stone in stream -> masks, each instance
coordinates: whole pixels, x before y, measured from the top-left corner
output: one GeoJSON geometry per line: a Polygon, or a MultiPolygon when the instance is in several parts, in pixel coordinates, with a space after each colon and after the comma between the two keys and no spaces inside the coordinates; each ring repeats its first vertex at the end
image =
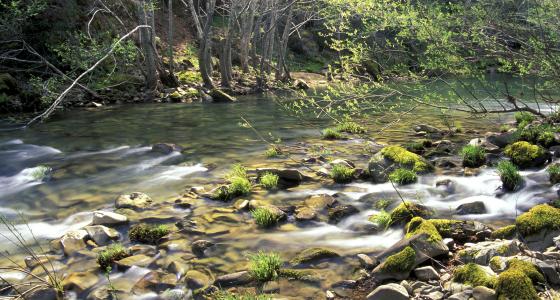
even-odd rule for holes
{"type": "Polygon", "coordinates": [[[371,257],[365,254],[357,254],[357,256],[360,262],[360,265],[364,268],[370,270],[368,269],[372,269],[380,263],[374,258],[371,258],[371,257]]]}
{"type": "Polygon", "coordinates": [[[422,281],[426,281],[435,280],[439,279],[440,277],[437,271],[431,266],[424,266],[426,267],[422,267],[414,269],[414,273],[416,277],[417,278],[422,281]]]}
{"type": "Polygon", "coordinates": [[[209,277],[205,274],[199,271],[195,270],[190,270],[186,272],[185,277],[185,282],[188,288],[193,290],[201,288],[210,285],[211,281],[209,277]]]}
{"type": "Polygon", "coordinates": [[[151,257],[143,254],[136,254],[138,255],[133,255],[122,259],[115,262],[120,270],[124,270],[129,269],[129,268],[134,266],[141,267],[148,267],[154,260],[155,259],[151,257]]]}
{"type": "Polygon", "coordinates": [[[126,208],[136,210],[142,210],[150,206],[153,200],[147,195],[143,193],[139,192],[132,192],[134,193],[120,195],[115,202],[115,206],[117,209],[122,208],[126,208]]]}
{"type": "Polygon", "coordinates": [[[90,236],[86,230],[74,230],[66,233],[60,239],[60,243],[62,247],[63,251],[66,255],[70,255],[78,251],[86,248],[85,240],[90,236]]]}
{"type": "Polygon", "coordinates": [[[93,217],[91,225],[117,225],[124,224],[128,222],[128,218],[126,216],[112,212],[104,211],[96,211],[94,212],[93,213],[93,217]]]}
{"type": "Polygon", "coordinates": [[[343,219],[349,216],[359,213],[359,210],[355,207],[351,205],[338,205],[338,206],[331,208],[328,209],[328,213],[329,223],[337,223],[341,221],[343,219]]]}
{"type": "Polygon", "coordinates": [[[483,214],[487,212],[484,202],[480,201],[476,201],[474,202],[466,203],[459,205],[456,209],[456,214],[459,215],[479,214],[483,214]]]}
{"type": "Polygon", "coordinates": [[[319,210],[321,210],[335,206],[337,202],[337,200],[333,197],[327,194],[321,194],[317,195],[313,195],[303,201],[305,206],[319,210]]]}
{"type": "Polygon", "coordinates": [[[394,283],[390,283],[388,284],[382,285],[378,287],[369,294],[367,295],[366,300],[409,300],[409,295],[406,289],[402,286],[398,284],[394,283]]]}
{"type": "Polygon", "coordinates": [[[94,286],[98,281],[99,277],[95,274],[91,272],[75,272],[64,278],[62,282],[62,287],[63,285],[65,291],[71,290],[76,292],[80,293],[94,286]]]}
{"type": "Polygon", "coordinates": [[[317,218],[317,213],[315,209],[308,207],[301,207],[296,210],[295,220],[300,221],[309,221],[313,220],[317,218]]]}
{"type": "Polygon", "coordinates": [[[224,275],[217,277],[215,281],[214,280],[214,285],[221,287],[225,287],[242,286],[252,282],[253,278],[252,277],[248,271],[240,271],[242,272],[238,272],[224,275]]]}
{"type": "Polygon", "coordinates": [[[290,264],[295,266],[303,264],[311,263],[319,261],[324,259],[340,257],[339,254],[331,250],[323,248],[309,248],[304,250],[299,253],[291,260],[290,259],[290,264]]]}
{"type": "Polygon", "coordinates": [[[500,147],[497,146],[488,141],[486,138],[476,138],[469,141],[469,145],[476,146],[483,148],[486,152],[491,153],[499,153],[501,152],[500,147]]]}
{"type": "Polygon", "coordinates": [[[437,133],[443,133],[443,131],[433,126],[425,124],[419,124],[412,127],[415,132],[437,133]]]}
{"type": "Polygon", "coordinates": [[[515,255],[521,252],[522,248],[522,244],[516,240],[498,240],[494,241],[479,242],[475,244],[467,243],[464,249],[458,252],[459,260],[464,263],[475,263],[481,265],[488,265],[493,256],[501,256],[506,257],[515,255]]]}
{"type": "Polygon", "coordinates": [[[197,240],[192,243],[191,248],[192,252],[196,255],[203,258],[205,250],[212,246],[216,245],[215,244],[209,241],[205,240],[197,240]]]}
{"type": "Polygon", "coordinates": [[[114,229],[101,225],[95,225],[93,226],[87,226],[84,228],[87,232],[92,240],[99,246],[104,246],[109,244],[116,240],[120,239],[120,233],[114,229]]]}
{"type": "Polygon", "coordinates": [[[279,186],[286,187],[292,187],[298,185],[305,180],[309,180],[311,178],[305,175],[296,169],[288,169],[266,168],[260,168],[256,170],[258,178],[267,173],[271,173],[277,175],[279,178],[279,186]]]}
{"type": "Polygon", "coordinates": [[[148,292],[160,292],[164,291],[168,289],[173,289],[177,284],[177,276],[174,274],[167,273],[159,271],[151,271],[143,277],[133,286],[132,291],[135,294],[140,294],[148,292]]]}
{"type": "Polygon", "coordinates": [[[175,144],[167,143],[158,143],[153,145],[151,151],[154,152],[164,154],[166,155],[176,151],[179,152],[183,150],[184,149],[180,146],[175,144]]]}

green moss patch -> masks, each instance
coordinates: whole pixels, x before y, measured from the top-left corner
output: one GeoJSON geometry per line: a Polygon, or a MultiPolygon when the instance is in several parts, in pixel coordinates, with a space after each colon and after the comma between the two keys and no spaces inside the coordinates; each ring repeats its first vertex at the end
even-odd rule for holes
{"type": "Polygon", "coordinates": [[[133,226],[129,230],[129,237],[131,241],[138,242],[155,245],[165,235],[169,234],[170,230],[168,226],[164,225],[139,224],[138,224],[133,226]]]}
{"type": "Polygon", "coordinates": [[[420,217],[424,218],[428,217],[432,215],[432,211],[422,205],[413,202],[407,201],[399,204],[391,213],[390,216],[391,220],[390,222],[390,226],[393,225],[406,223],[410,221],[414,217],[420,217]]]}
{"type": "Polygon", "coordinates": [[[417,176],[415,172],[407,169],[401,168],[394,170],[389,176],[389,179],[393,182],[397,183],[400,185],[404,185],[413,183],[417,181],[417,176]]]}
{"type": "Polygon", "coordinates": [[[441,219],[430,219],[432,220],[428,220],[437,230],[440,235],[446,237],[450,237],[450,236],[452,232],[452,227],[453,225],[461,223],[462,222],[457,220],[441,219]]]}
{"type": "Polygon", "coordinates": [[[332,258],[339,257],[339,254],[331,250],[323,248],[308,248],[299,253],[291,260],[290,259],[290,264],[295,265],[306,263],[310,263],[310,262],[327,258],[332,258]]]}
{"type": "Polygon", "coordinates": [[[505,226],[498,229],[493,232],[492,233],[491,237],[495,239],[510,239],[514,237],[516,233],[516,225],[507,225],[509,226],[505,226]]]}
{"type": "Polygon", "coordinates": [[[428,241],[433,242],[441,241],[442,238],[435,226],[431,222],[420,217],[414,217],[407,225],[405,229],[406,233],[405,238],[409,238],[416,235],[425,233],[429,235],[428,241]]]}
{"type": "Polygon", "coordinates": [[[422,157],[417,154],[411,152],[399,146],[389,146],[382,149],[381,153],[384,157],[393,161],[401,165],[411,169],[416,172],[426,172],[432,170],[432,166],[428,163],[422,157]]]}
{"type": "Polygon", "coordinates": [[[546,204],[542,204],[533,207],[527,212],[519,216],[516,220],[516,224],[519,231],[524,236],[538,233],[543,230],[556,230],[560,229],[560,209],[551,206],[546,204]]]}
{"type": "Polygon", "coordinates": [[[454,271],[453,276],[453,281],[457,282],[470,285],[474,287],[479,286],[485,286],[493,289],[496,279],[496,278],[488,274],[480,265],[473,263],[469,263],[462,266],[457,267],[454,271]]]}
{"type": "Polygon", "coordinates": [[[544,283],[545,281],[543,274],[541,274],[537,268],[533,263],[515,258],[508,261],[506,270],[514,270],[521,271],[531,279],[533,283],[544,283]]]}
{"type": "Polygon", "coordinates": [[[498,295],[499,300],[511,299],[522,300],[528,300],[539,299],[539,298],[530,278],[523,272],[515,269],[511,269],[500,274],[497,279],[495,286],[495,289],[498,295]]]}
{"type": "Polygon", "coordinates": [[[106,249],[98,253],[97,261],[100,266],[102,270],[106,270],[109,267],[116,261],[123,259],[131,255],[129,253],[121,244],[113,244],[106,247],[106,249]]]}
{"type": "Polygon", "coordinates": [[[517,165],[521,167],[529,167],[535,164],[535,160],[541,160],[546,155],[544,149],[538,145],[534,145],[524,141],[520,141],[507,146],[504,152],[506,156],[510,157],[513,162],[517,165]]]}
{"type": "Polygon", "coordinates": [[[410,272],[414,268],[416,253],[412,247],[408,246],[399,252],[388,257],[387,258],[381,267],[381,270],[385,272],[392,273],[410,272]]]}

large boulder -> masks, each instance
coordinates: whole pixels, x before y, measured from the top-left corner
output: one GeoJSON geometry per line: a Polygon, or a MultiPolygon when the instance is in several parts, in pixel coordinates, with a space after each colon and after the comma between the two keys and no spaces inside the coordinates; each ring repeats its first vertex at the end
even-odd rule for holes
{"type": "Polygon", "coordinates": [[[522,168],[526,168],[542,166],[546,161],[550,159],[550,153],[543,148],[537,145],[533,145],[529,143],[524,141],[520,141],[507,146],[505,149],[504,154],[510,158],[514,164],[522,168]]]}
{"type": "Polygon", "coordinates": [[[418,173],[425,173],[430,171],[434,168],[426,159],[399,146],[389,146],[384,148],[370,159],[368,166],[371,179],[375,182],[380,183],[388,181],[388,177],[390,173],[399,168],[403,168],[412,170],[418,173]]]}
{"type": "Polygon", "coordinates": [[[543,251],[547,248],[554,245],[553,239],[559,235],[560,235],[560,209],[551,206],[546,204],[542,204],[533,207],[527,212],[519,216],[516,220],[516,225],[517,229],[524,239],[523,240],[530,249],[538,251],[543,251]]]}
{"type": "Polygon", "coordinates": [[[458,252],[459,259],[464,263],[475,263],[481,265],[488,265],[493,257],[498,256],[506,257],[516,255],[520,253],[522,249],[522,244],[516,240],[497,240],[493,241],[479,242],[475,244],[467,243],[464,249],[458,252]]]}
{"type": "Polygon", "coordinates": [[[139,192],[132,192],[134,193],[120,195],[115,202],[115,207],[118,209],[122,208],[126,208],[136,210],[142,210],[150,206],[153,200],[146,194],[139,192]]]}

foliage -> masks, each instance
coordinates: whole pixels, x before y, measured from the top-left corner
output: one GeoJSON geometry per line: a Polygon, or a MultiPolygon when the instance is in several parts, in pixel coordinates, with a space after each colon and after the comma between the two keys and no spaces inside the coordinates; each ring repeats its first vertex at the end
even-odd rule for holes
{"type": "Polygon", "coordinates": [[[521,124],[523,123],[528,124],[532,123],[536,119],[534,115],[528,112],[516,112],[514,115],[515,121],[516,119],[517,124],[521,124]]]}
{"type": "Polygon", "coordinates": [[[417,176],[415,172],[407,169],[401,168],[394,170],[389,176],[389,179],[393,182],[397,183],[401,185],[404,185],[413,183],[417,181],[417,176]]]}
{"type": "Polygon", "coordinates": [[[470,285],[474,287],[479,286],[485,286],[491,288],[493,288],[496,281],[496,278],[490,275],[482,269],[480,265],[473,263],[469,263],[458,267],[454,270],[453,275],[453,280],[457,282],[466,284],[470,285]]]}
{"type": "Polygon", "coordinates": [[[322,131],[322,135],[323,139],[330,140],[342,139],[342,134],[335,128],[327,128],[322,131]]]}
{"type": "Polygon", "coordinates": [[[263,186],[265,188],[269,190],[275,189],[278,187],[279,177],[278,175],[271,173],[267,172],[269,173],[266,173],[260,177],[260,182],[263,186]]]}
{"type": "Polygon", "coordinates": [[[108,246],[104,250],[98,253],[97,261],[100,266],[102,270],[107,270],[107,268],[111,266],[114,262],[130,256],[129,252],[124,247],[122,244],[112,244],[108,246]]]}
{"type": "Polygon", "coordinates": [[[277,253],[267,253],[260,251],[258,253],[249,255],[250,264],[249,267],[249,271],[253,278],[258,281],[263,282],[271,281],[277,279],[280,268],[283,263],[280,257],[277,253]]]}
{"type": "Polygon", "coordinates": [[[443,240],[437,229],[431,222],[420,217],[415,217],[406,225],[405,230],[406,234],[405,237],[408,238],[420,234],[428,234],[428,241],[433,242],[437,242],[443,240]]]}
{"type": "Polygon", "coordinates": [[[251,212],[252,217],[255,219],[255,223],[259,226],[264,228],[268,228],[273,226],[277,224],[279,220],[279,216],[269,209],[265,207],[258,207],[251,212]]]}
{"type": "Polygon", "coordinates": [[[157,244],[160,239],[166,235],[169,234],[170,230],[168,226],[164,225],[140,224],[132,226],[129,230],[129,237],[131,241],[139,242],[143,243],[152,244],[157,244]]]}
{"type": "Polygon", "coordinates": [[[243,166],[240,164],[237,164],[233,165],[231,170],[230,171],[225,177],[226,177],[226,179],[230,180],[236,177],[244,178],[248,178],[247,169],[243,166]]]}
{"type": "Polygon", "coordinates": [[[523,180],[517,168],[514,164],[509,161],[502,160],[498,163],[497,167],[497,171],[501,179],[503,188],[510,191],[514,191],[521,184],[523,180]]]}
{"type": "Polygon", "coordinates": [[[404,167],[406,166],[416,172],[425,172],[431,170],[432,168],[422,157],[403,148],[399,146],[389,146],[381,149],[381,154],[385,157],[395,162],[404,167]]]}
{"type": "Polygon", "coordinates": [[[389,273],[394,273],[407,272],[411,271],[415,264],[416,252],[412,247],[408,246],[399,252],[388,257],[387,258],[381,267],[382,270],[389,273]]]}
{"type": "Polygon", "coordinates": [[[482,147],[473,145],[468,145],[463,147],[461,151],[461,155],[463,160],[463,166],[468,167],[474,168],[482,166],[485,163],[486,159],[485,157],[486,153],[482,147]]]}
{"type": "Polygon", "coordinates": [[[547,172],[549,175],[550,181],[553,185],[554,184],[560,183],[560,164],[553,164],[547,168],[547,172]]]}
{"type": "Polygon", "coordinates": [[[349,133],[354,134],[358,134],[365,133],[366,129],[362,126],[354,122],[350,121],[344,121],[342,122],[335,127],[336,131],[349,133]]]}
{"type": "Polygon", "coordinates": [[[186,70],[184,71],[180,71],[176,73],[176,76],[179,81],[184,84],[198,84],[202,82],[202,78],[199,72],[197,71],[186,70]]]}
{"type": "Polygon", "coordinates": [[[516,225],[520,233],[524,236],[526,236],[539,233],[543,230],[556,230],[560,229],[560,209],[550,206],[546,204],[542,204],[533,207],[528,211],[517,217],[516,221],[516,225]]]}
{"type": "Polygon", "coordinates": [[[355,170],[351,168],[342,164],[335,164],[332,168],[331,173],[330,175],[334,182],[339,183],[346,183],[350,182],[353,178],[355,170]]]}
{"type": "Polygon", "coordinates": [[[369,217],[368,220],[384,230],[386,230],[389,226],[391,222],[391,215],[387,212],[385,210],[381,210],[381,211],[369,217]]]}

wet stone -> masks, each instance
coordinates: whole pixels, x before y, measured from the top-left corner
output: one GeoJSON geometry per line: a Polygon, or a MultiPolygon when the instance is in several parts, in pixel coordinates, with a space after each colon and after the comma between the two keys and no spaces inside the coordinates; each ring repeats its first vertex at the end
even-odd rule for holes
{"type": "Polygon", "coordinates": [[[153,200],[147,195],[143,193],[139,192],[132,192],[134,193],[120,195],[115,202],[115,207],[118,209],[124,208],[136,210],[142,210],[150,206],[153,200]]]}

